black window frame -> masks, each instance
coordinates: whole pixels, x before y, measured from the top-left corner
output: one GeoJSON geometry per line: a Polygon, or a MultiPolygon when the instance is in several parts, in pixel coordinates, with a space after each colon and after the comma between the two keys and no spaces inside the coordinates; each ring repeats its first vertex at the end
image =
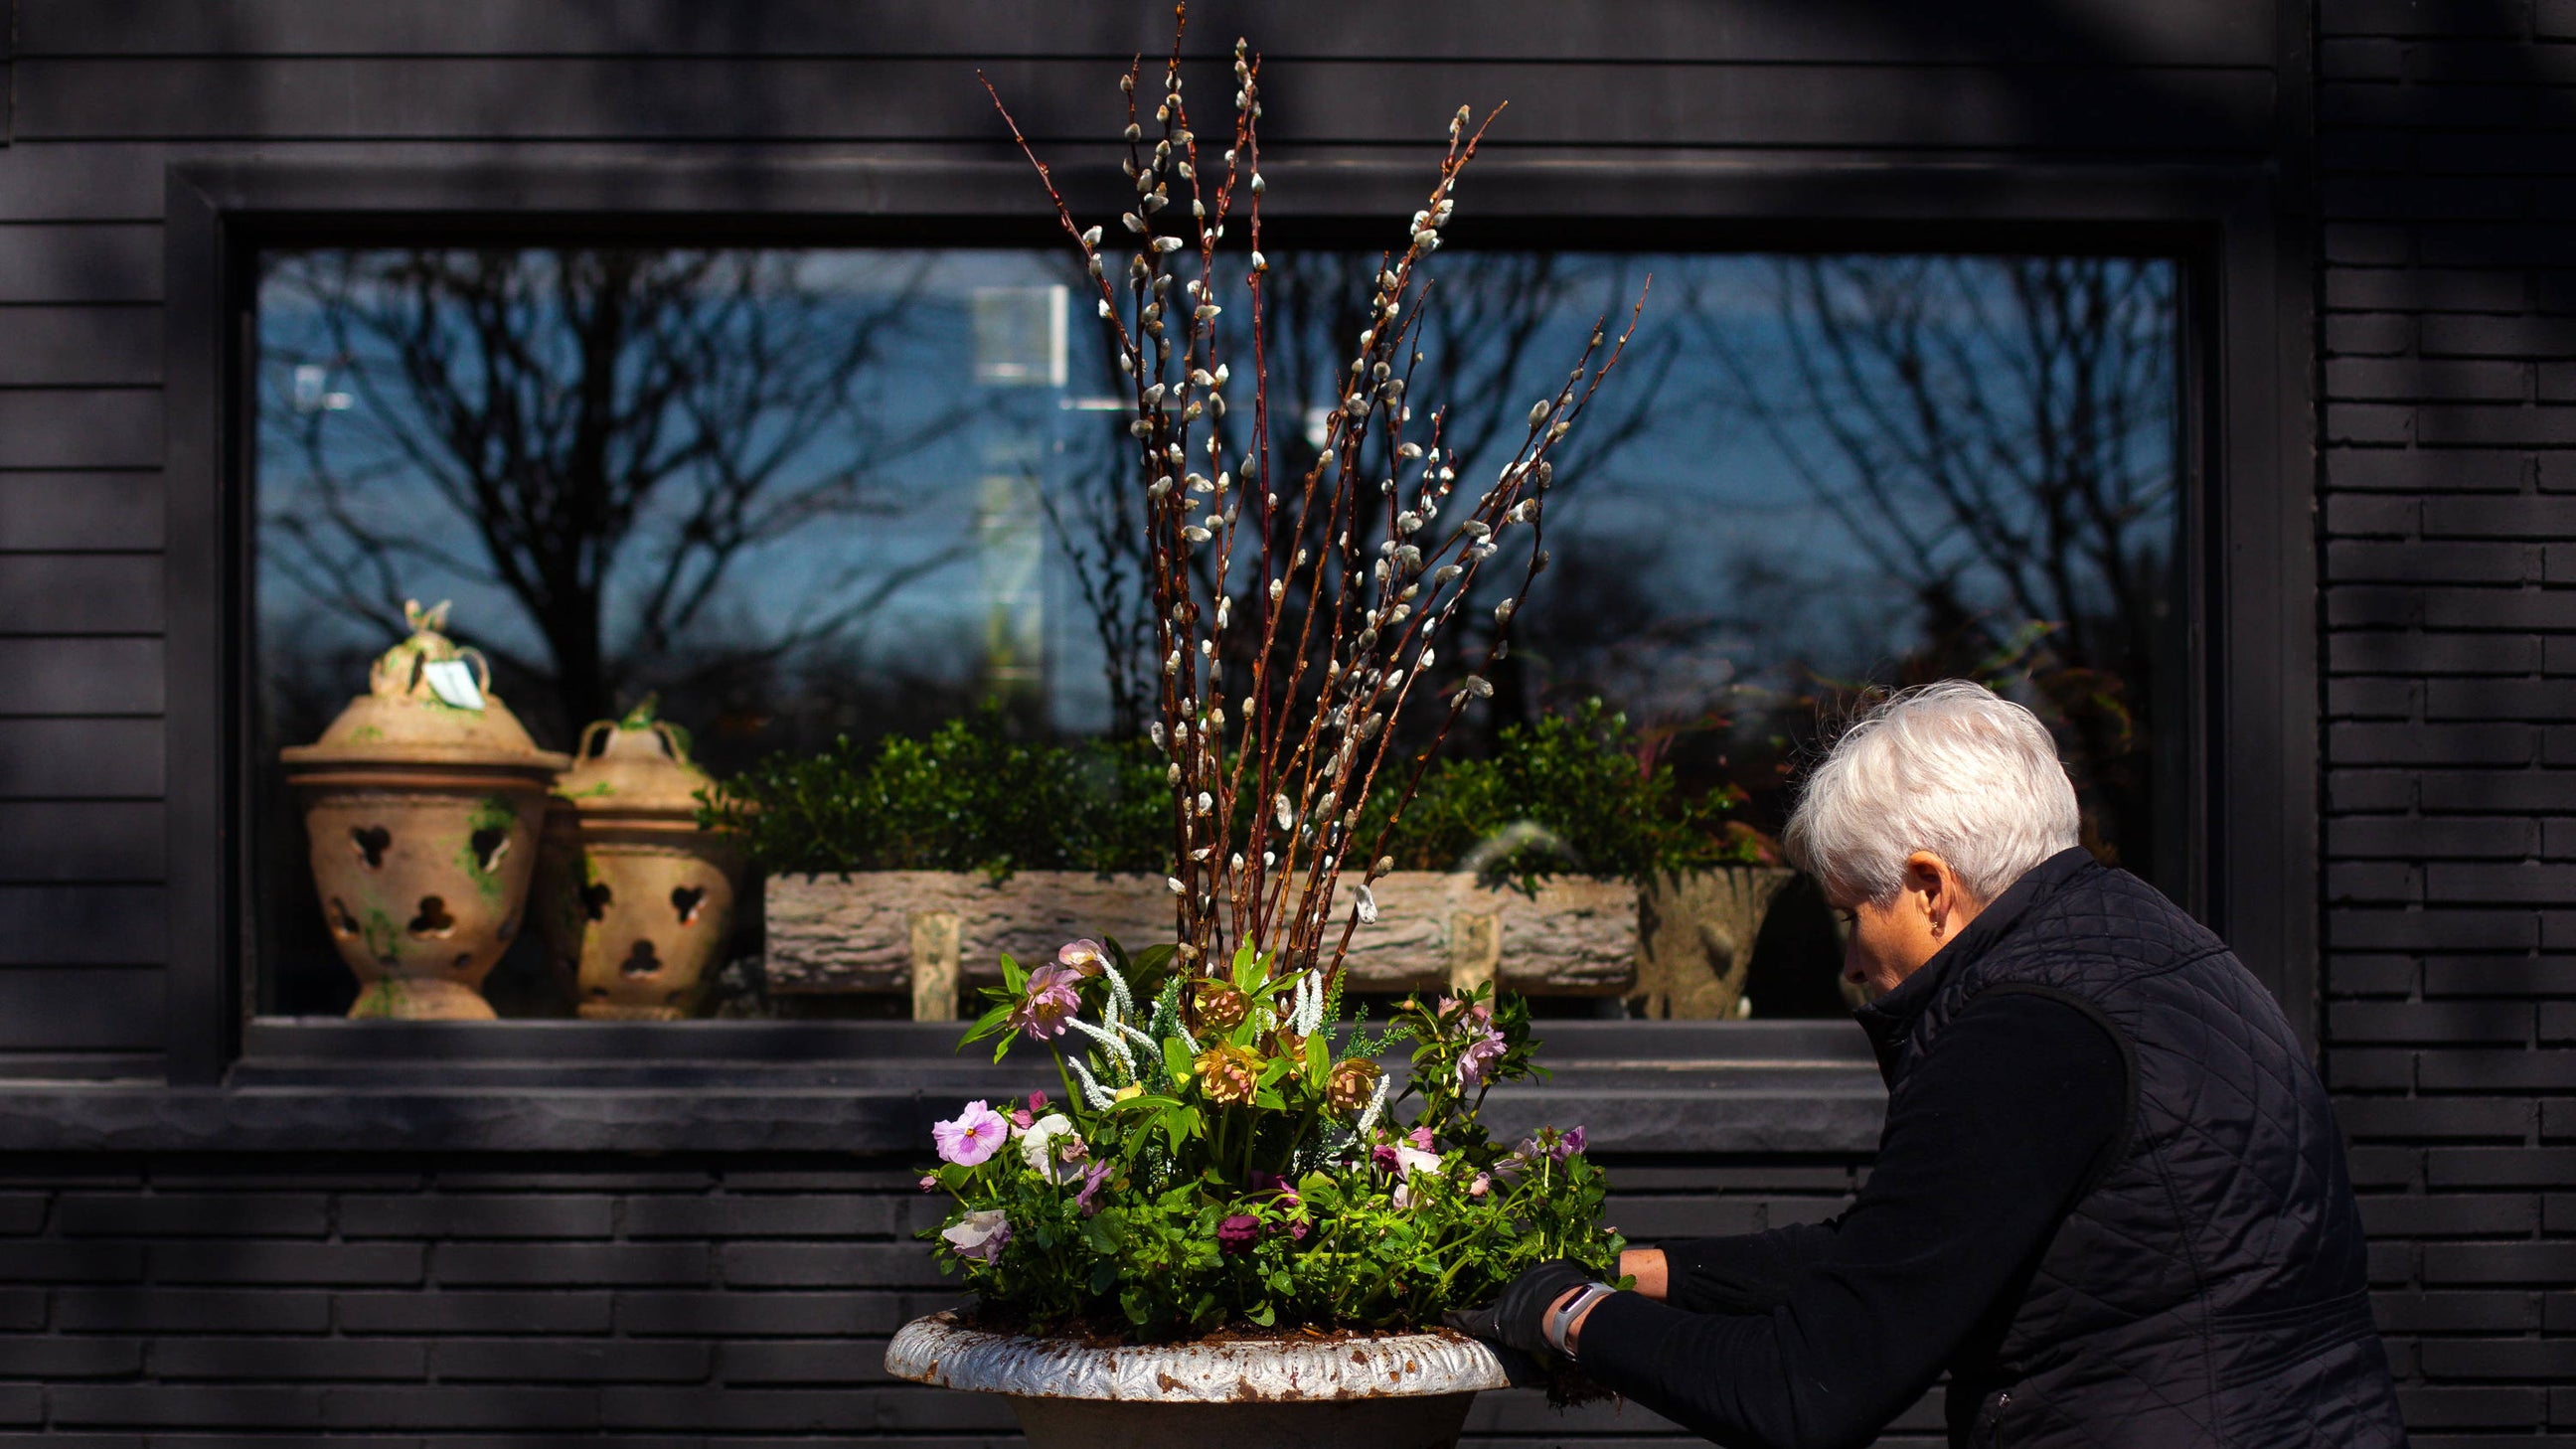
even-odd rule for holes
{"type": "MultiPolygon", "coordinates": [[[[252,434],[246,395],[255,374],[255,265],[260,250],[284,246],[595,241],[765,245],[1043,244],[1054,232],[1025,164],[1004,160],[679,158],[431,164],[287,161],[175,161],[167,176],[168,773],[170,940],[165,1024],[168,1087],[248,1103],[262,1094],[367,1093],[322,1137],[366,1141],[366,1123],[390,1112],[407,1138],[478,1145],[713,1146],[766,1101],[789,1136],[860,1148],[918,1112],[812,1107],[811,1094],[914,1100],[930,1081],[981,1082],[949,1053],[953,1023],[511,1023],[420,1027],[252,1020],[255,962],[247,865],[252,434]],[[584,1128],[529,1101],[539,1081],[607,1102],[584,1128]],[[473,1112],[398,1111],[398,1101],[466,1085],[488,1094],[473,1112]],[[851,1110],[875,1125],[852,1136],[851,1110]]],[[[2286,225],[2273,179],[2241,168],[2146,170],[2035,166],[1870,166],[1494,155],[1477,163],[1458,241],[1704,251],[2075,253],[2163,256],[2180,264],[2189,681],[2190,835],[2201,843],[2185,902],[2229,940],[2315,1043],[2318,720],[2309,309],[2295,228],[2286,225]]],[[[1580,1083],[1549,1092],[1742,1103],[1742,1109],[1672,1114],[1706,1119],[1673,1149],[1866,1151],[1875,1138],[1875,1077],[1855,1033],[1837,1023],[1752,1022],[1675,1031],[1651,1062],[1593,1023],[1552,1023],[1580,1083]]],[[[1378,154],[1269,165],[1272,219],[1315,236],[1350,234],[1419,204],[1419,161],[1378,154]]],[[[1128,186],[1114,168],[1058,166],[1053,176],[1080,214],[1107,214],[1128,186]]],[[[238,1135],[260,1131],[220,1104],[204,1109],[238,1135]]]]}

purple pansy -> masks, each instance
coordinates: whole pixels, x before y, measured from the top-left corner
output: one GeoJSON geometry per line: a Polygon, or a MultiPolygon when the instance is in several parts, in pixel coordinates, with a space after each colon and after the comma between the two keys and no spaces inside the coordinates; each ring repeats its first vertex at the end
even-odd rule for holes
{"type": "Polygon", "coordinates": [[[933,1134],[939,1155],[946,1161],[961,1166],[977,1166],[989,1159],[1008,1138],[1007,1121],[983,1100],[968,1102],[958,1118],[934,1124],[933,1134]]]}
{"type": "Polygon", "coordinates": [[[1095,1215],[1100,1209],[1094,1198],[1111,1175],[1112,1165],[1105,1161],[1092,1165],[1085,1174],[1083,1184],[1075,1196],[1077,1208],[1086,1217],[1095,1215]]]}

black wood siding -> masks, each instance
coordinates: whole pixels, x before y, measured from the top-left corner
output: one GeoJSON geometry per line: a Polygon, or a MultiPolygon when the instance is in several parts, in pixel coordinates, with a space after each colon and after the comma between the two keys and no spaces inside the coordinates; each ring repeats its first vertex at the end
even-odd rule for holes
{"type": "MultiPolygon", "coordinates": [[[[2313,197],[2321,406],[2293,423],[2318,445],[2325,782],[2322,1033],[2371,1213],[2382,1315],[2421,1444],[2576,1433],[2576,1282],[2576,724],[2576,362],[2576,2],[2321,0],[2316,14],[2224,0],[2029,0],[1974,9],[1838,0],[1240,4],[1197,7],[1206,51],[1245,31],[1270,52],[1273,144],[1331,149],[1434,134],[1457,101],[1512,101],[1497,149],[1621,166],[1668,154],[1946,167],[2239,165],[2280,178],[2294,210],[2313,197]]],[[[162,223],[169,162],[243,157],[490,162],[540,156],[990,155],[990,121],[966,62],[983,62],[1043,136],[1107,131],[1106,64],[1164,44],[1162,4],[574,3],[570,0],[19,0],[0,70],[0,752],[0,1062],[21,1077],[160,1071],[171,790],[162,730],[170,614],[213,606],[163,589],[162,223]]],[[[882,1384],[872,1350],[900,1319],[943,1299],[910,1230],[923,1208],[899,1162],[272,1156],[40,1157],[0,1165],[0,1439],[125,1446],[187,1430],[247,1439],[457,1445],[568,1435],[675,1445],[862,1437],[889,1444],[976,1443],[1008,1427],[992,1404],[882,1384]]],[[[1621,1163],[1618,1223],[1637,1235],[1732,1231],[1831,1212],[1861,1164],[1786,1156],[1744,1161],[1621,1163]]],[[[1478,1427],[1501,1440],[1641,1442],[1660,1427],[1635,1409],[1556,1418],[1518,1396],[1491,1396],[1478,1427]]]]}

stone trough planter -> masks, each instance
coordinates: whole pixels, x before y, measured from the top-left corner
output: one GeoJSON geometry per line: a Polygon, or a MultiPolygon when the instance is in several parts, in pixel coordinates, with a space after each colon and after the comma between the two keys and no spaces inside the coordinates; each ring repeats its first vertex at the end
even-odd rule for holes
{"type": "MultiPolygon", "coordinates": [[[[1392,872],[1374,887],[1380,919],[1354,935],[1348,970],[1355,991],[1396,993],[1499,981],[1508,989],[1536,996],[1631,997],[1645,1015],[1708,1019],[1735,1015],[1761,917],[1790,872],[1756,866],[1660,877],[1643,891],[1627,881],[1561,876],[1541,882],[1535,898],[1509,886],[1487,887],[1465,872],[1392,872]]],[[[766,979],[771,993],[909,993],[917,1020],[954,1019],[962,987],[998,983],[998,958],[1005,952],[1024,964],[1048,959],[1065,940],[1112,935],[1131,947],[1167,937],[1172,928],[1171,899],[1161,876],[1031,871],[997,882],[974,872],[891,871],[771,878],[765,883],[766,979]]]]}
{"type": "Polygon", "coordinates": [[[966,1326],[954,1314],[939,1314],[908,1323],[889,1344],[885,1367],[893,1377],[960,1390],[1006,1396],[1034,1449],[1447,1449],[1456,1443],[1475,1392],[1509,1386],[1501,1360],[1481,1343],[1446,1334],[1393,1333],[1308,1341],[1289,1339],[1097,1349],[1058,1339],[985,1332],[966,1326]]]}
{"type": "MultiPolygon", "coordinates": [[[[911,991],[920,1020],[953,1017],[958,984],[995,984],[1004,952],[1025,964],[1050,958],[1065,940],[1106,935],[1132,946],[1167,938],[1173,927],[1172,900],[1161,876],[1032,871],[998,882],[973,873],[897,871],[809,877],[773,877],[766,883],[767,983],[772,993],[911,991]]],[[[1532,994],[1598,996],[1626,993],[1637,975],[1637,891],[1627,882],[1564,877],[1542,882],[1535,899],[1511,888],[1486,888],[1464,873],[1394,872],[1373,888],[1381,919],[1354,935],[1349,961],[1351,986],[1363,992],[1401,992],[1501,978],[1510,988],[1532,994]]]]}

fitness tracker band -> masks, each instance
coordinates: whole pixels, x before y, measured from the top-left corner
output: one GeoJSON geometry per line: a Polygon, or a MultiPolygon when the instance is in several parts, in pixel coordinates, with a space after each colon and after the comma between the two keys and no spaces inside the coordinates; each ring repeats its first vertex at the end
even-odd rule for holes
{"type": "Polygon", "coordinates": [[[1585,1284],[1546,1315],[1542,1323],[1542,1335],[1548,1346],[1571,1361],[1575,1356],[1568,1346],[1566,1336],[1573,1323],[1596,1302],[1616,1291],[1605,1283],[1585,1284]]]}

